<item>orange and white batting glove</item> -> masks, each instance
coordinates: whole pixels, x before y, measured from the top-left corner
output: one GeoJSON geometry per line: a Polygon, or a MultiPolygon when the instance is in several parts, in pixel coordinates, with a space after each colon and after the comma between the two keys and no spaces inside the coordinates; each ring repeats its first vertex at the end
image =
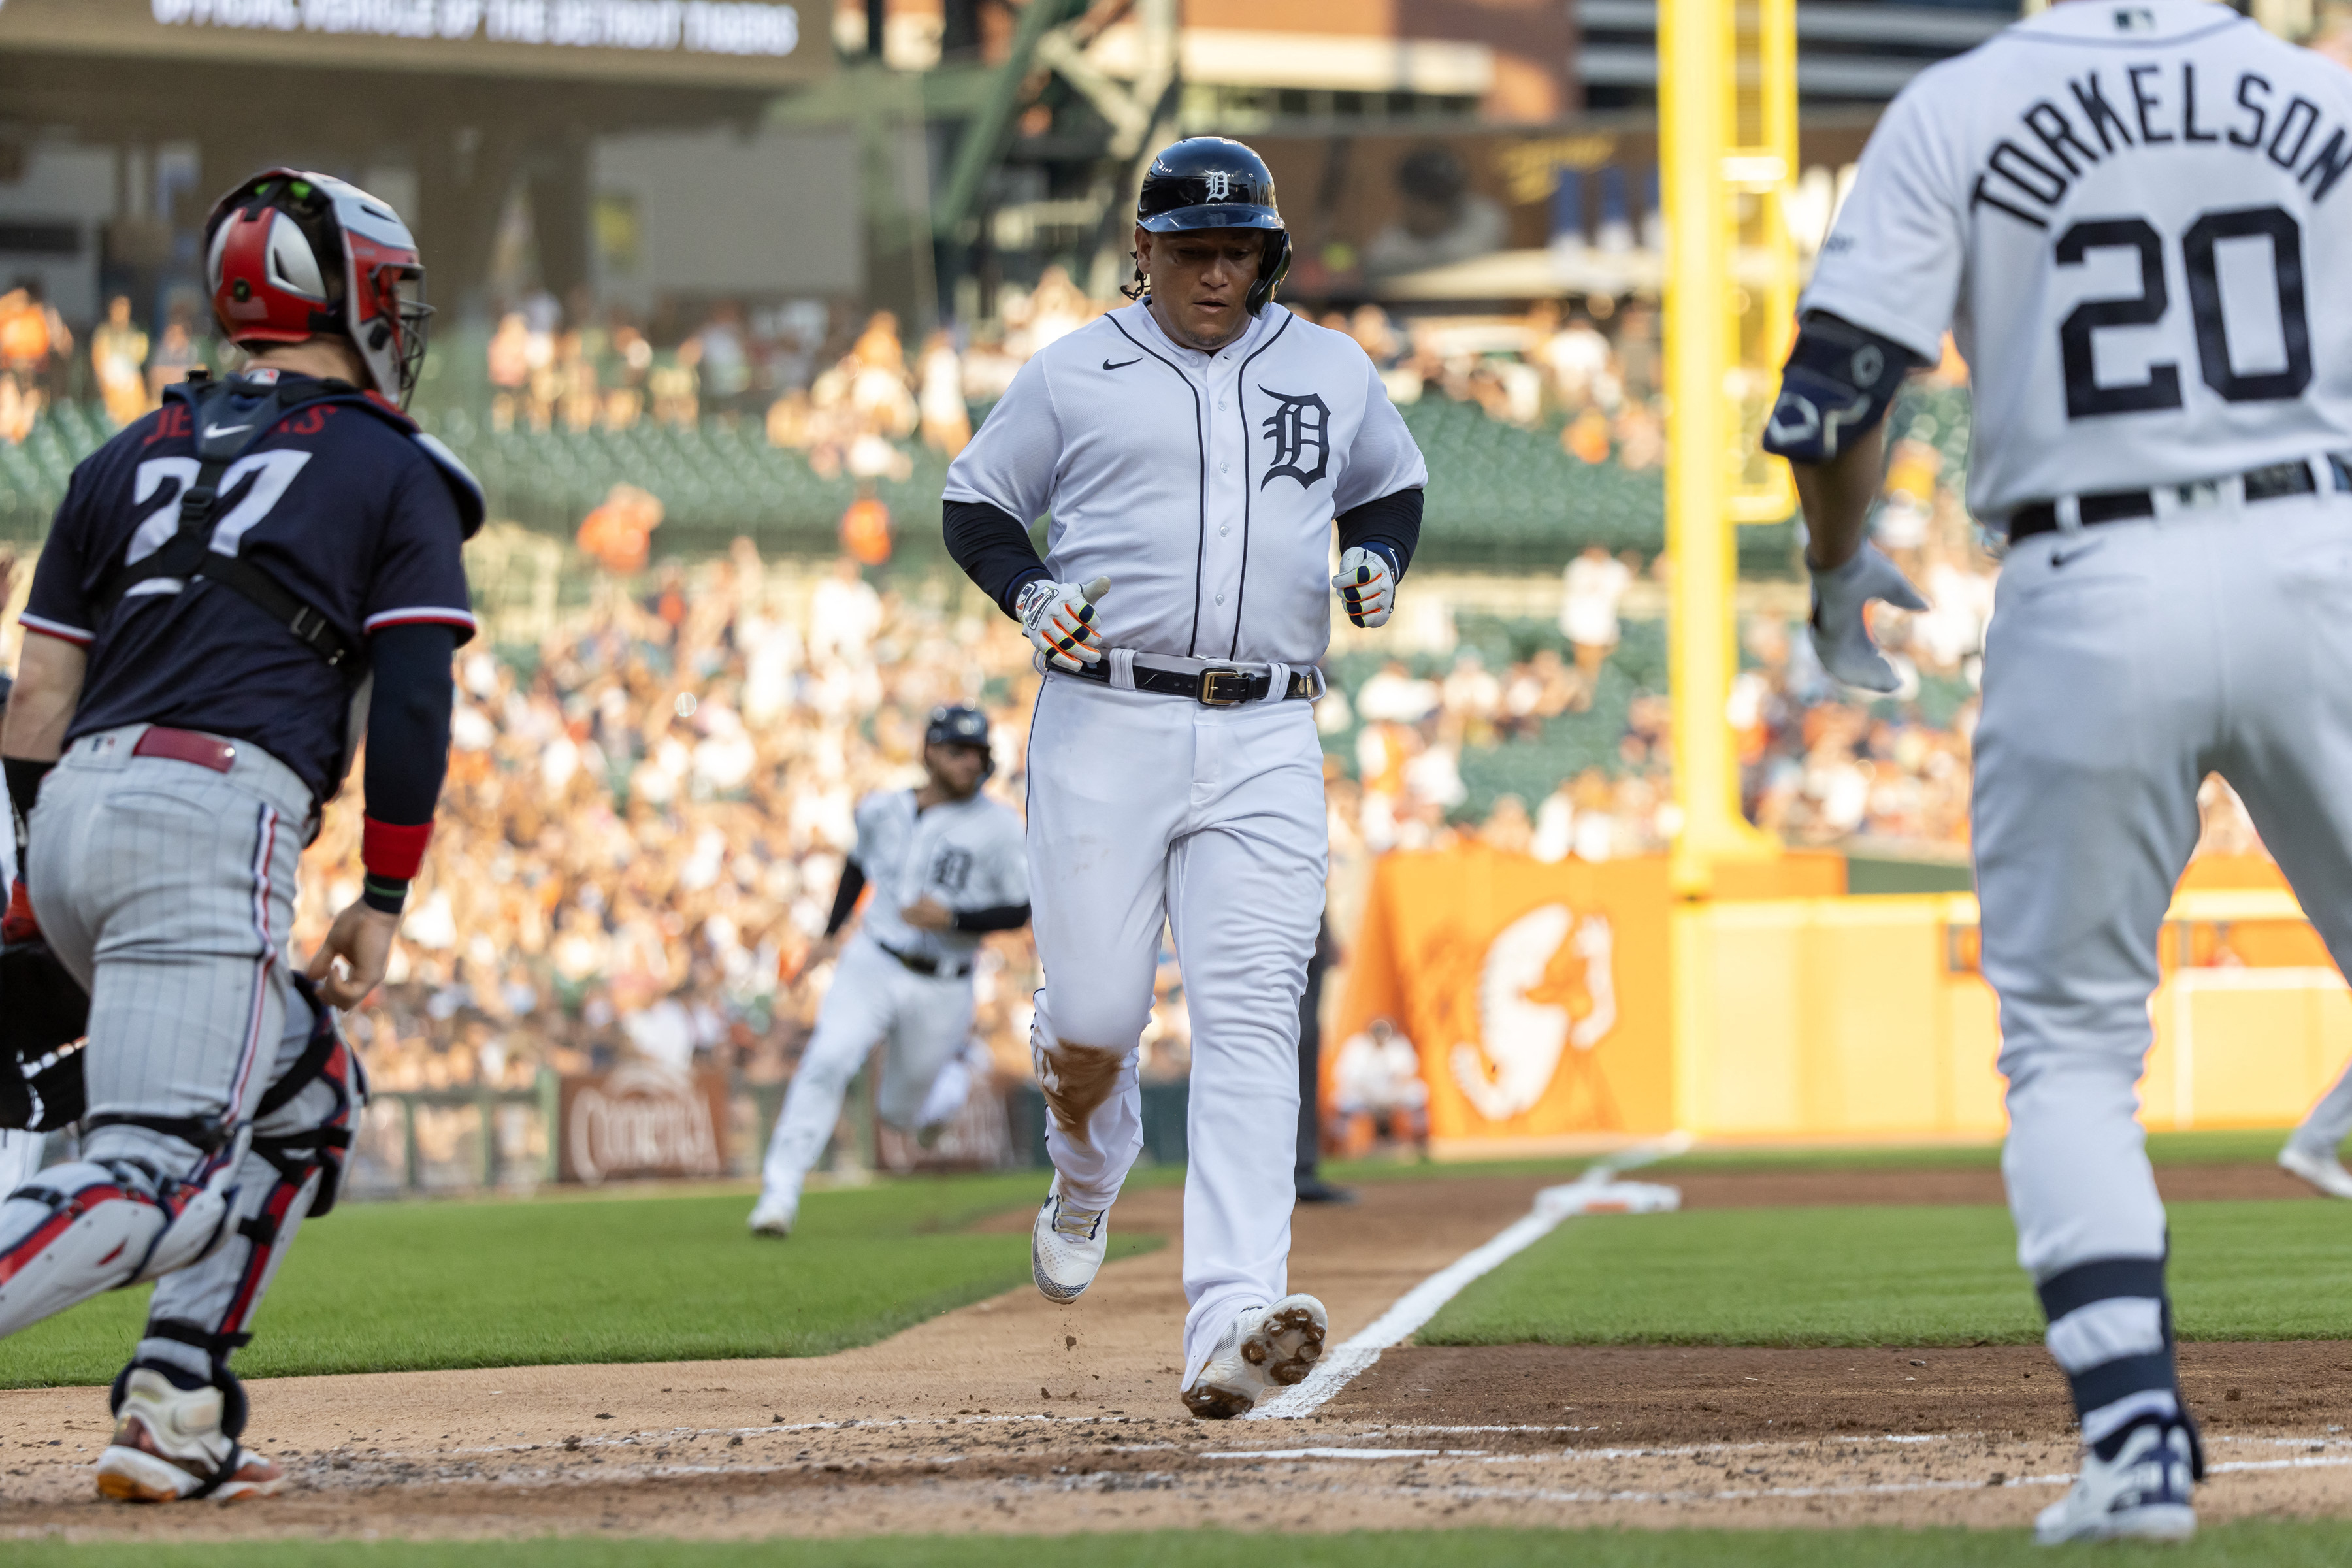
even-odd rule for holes
{"type": "Polygon", "coordinates": [[[1339,595],[1351,623],[1360,628],[1377,628],[1387,623],[1395,599],[1395,572],[1389,559],[1378,551],[1360,546],[1349,549],[1341,555],[1339,573],[1332,578],[1332,586],[1339,595]]]}
{"type": "Polygon", "coordinates": [[[1104,655],[1095,605],[1110,586],[1108,577],[1098,577],[1082,585],[1041,580],[1027,584],[1017,596],[1014,606],[1028,639],[1055,665],[1070,672],[1099,662],[1104,655]]]}

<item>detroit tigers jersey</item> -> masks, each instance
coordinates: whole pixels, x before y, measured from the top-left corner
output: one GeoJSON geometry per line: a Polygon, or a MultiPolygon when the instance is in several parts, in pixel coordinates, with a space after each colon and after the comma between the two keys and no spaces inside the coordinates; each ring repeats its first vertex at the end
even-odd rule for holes
{"type": "MultiPolygon", "coordinates": [[[[133,593],[102,615],[93,600],[123,562],[153,552],[176,529],[180,493],[198,474],[190,404],[175,399],[121,432],[77,467],[39,559],[22,620],[25,627],[87,647],[90,661],[68,739],[142,721],[250,741],[295,771],[320,799],[340,785],[348,725],[346,680],[251,601],[208,580],[166,593],[133,593]]],[[[211,548],[251,558],[333,622],[354,644],[392,624],[446,623],[465,641],[475,628],[461,558],[462,519],[446,480],[414,440],[365,408],[315,403],[289,412],[224,473],[211,548]]]]}
{"type": "Polygon", "coordinates": [[[2027,501],[2208,479],[2352,446],[2352,290],[2305,284],[2352,249],[2352,74],[2207,0],[2068,0],[1923,73],[1896,98],[1874,132],[1803,300],[1935,359],[1948,323],[1971,370],[1975,425],[1969,500],[1978,515],[2000,519],[2027,501]]]}
{"type": "Polygon", "coordinates": [[[855,815],[857,835],[854,857],[873,889],[863,920],[862,931],[900,955],[966,961],[979,943],[981,933],[959,931],[928,931],[907,924],[898,912],[928,894],[950,910],[976,910],[1029,902],[1024,826],[1012,809],[982,795],[918,811],[912,789],[870,794],[859,803],[855,815]]]}
{"type": "Polygon", "coordinates": [[[1111,312],[1034,355],[950,470],[945,499],[991,504],[1024,521],[1050,512],[1045,564],[1057,581],[1112,580],[1097,612],[1107,646],[1171,656],[1311,665],[1326,651],[1330,616],[1329,555],[1333,518],[1366,501],[1426,484],[1425,464],[1365,353],[1349,339],[1269,303],[1234,342],[1210,354],[1175,344],[1140,303],[1111,312]]]}

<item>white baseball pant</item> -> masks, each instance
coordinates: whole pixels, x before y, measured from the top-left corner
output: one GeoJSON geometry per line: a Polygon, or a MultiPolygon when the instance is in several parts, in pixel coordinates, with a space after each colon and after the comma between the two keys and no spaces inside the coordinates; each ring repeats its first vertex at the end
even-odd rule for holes
{"type": "Polygon", "coordinates": [[[2217,770],[2234,786],[2340,968],[2352,959],[2352,499],[2328,493],[2210,507],[2028,540],[2002,569],[1986,658],[1982,720],[1975,739],[1974,829],[1986,976],[1999,992],[2011,1128],[2003,1161],[2023,1267],[2039,1281],[2092,1259],[2164,1257],[2166,1221],[2136,1117],[2162,920],[2199,835],[2198,784],[2217,770]]]}
{"type": "Polygon", "coordinates": [[[907,1131],[955,1114],[969,1089],[970,1073],[949,1070],[961,1061],[971,1030],[974,1002],[971,977],[924,976],[909,970],[861,931],[845,944],[820,1011],[818,1022],[791,1083],[762,1164],[763,1199],[795,1198],[839,1121],[848,1083],[877,1045],[887,1042],[876,1107],[883,1121],[907,1131]],[[933,1104],[935,1088],[952,1089],[954,1101],[942,1109],[933,1104]]]}
{"type": "Polygon", "coordinates": [[[2336,1156],[2347,1135],[2352,1137],[2352,1067],[2347,1067],[2292,1133],[2291,1142],[2304,1152],[2323,1156],[2336,1156]]]}
{"type": "Polygon", "coordinates": [[[1110,1205],[1143,1144],[1136,1053],[1150,1014],[1163,920],[1172,929],[1192,1031],[1183,1228],[1187,1384],[1238,1311],[1286,1295],[1297,1130],[1298,1005],[1323,907],[1328,840],[1320,750],[1309,704],[1293,700],[1212,708],[1187,700],[1110,689],[1057,675],[1046,678],[1033,721],[1028,751],[1028,839],[1034,926],[1044,974],[1032,1038],[1050,1110],[1045,1141],[1064,1194],[1076,1206],[1110,1205]]]}

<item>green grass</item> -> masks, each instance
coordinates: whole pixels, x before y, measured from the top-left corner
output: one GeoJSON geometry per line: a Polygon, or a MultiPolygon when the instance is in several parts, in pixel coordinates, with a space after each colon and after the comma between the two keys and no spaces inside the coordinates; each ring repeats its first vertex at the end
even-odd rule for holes
{"type": "MultiPolygon", "coordinates": [[[[1875,1527],[1843,1531],[1507,1531],[1475,1529],[1266,1537],[1208,1531],[1121,1534],[868,1538],[843,1541],[685,1542],[565,1537],[499,1542],[335,1543],[276,1541],[214,1544],[10,1542],[11,1568],[467,1568],[495,1563],[501,1568],[1221,1568],[1234,1563],[1277,1563],[1287,1568],[1492,1568],[1571,1563],[1580,1568],[1979,1568],[2060,1561],[2029,1543],[2024,1531],[1906,1531],[1875,1527]]],[[[2338,1568],[2352,1553],[2352,1524],[2334,1521],[2252,1521],[2210,1527],[2186,1547],[2111,1545],[2076,1551],[2066,1560],[2095,1561],[2104,1568],[2338,1568]]]]}
{"type": "MultiPolygon", "coordinates": [[[[1569,1344],[1908,1345],[2039,1342],[2042,1325],[2031,1290],[2013,1261],[2014,1236],[2006,1210],[1990,1206],[1696,1211],[1661,1215],[1592,1216],[1573,1221],[1464,1290],[1420,1334],[1422,1344],[1562,1343],[1569,1344]]],[[[2181,1335],[2200,1340],[2352,1339],[2352,1218],[2335,1205],[2284,1201],[2176,1204],[2169,1207],[2174,1245],[2172,1285],[2181,1335]]]]}
{"type": "MultiPolygon", "coordinates": [[[[1670,1180],[1676,1174],[1975,1168],[1999,1169],[1999,1142],[1922,1144],[1858,1144],[1705,1148],[1627,1173],[1638,1179],[1670,1180]]],[[[1344,1184],[1429,1177],[1551,1175],[1570,1181],[1593,1163],[1593,1156],[1421,1163],[1387,1159],[1323,1162],[1326,1179],[1344,1184]]],[[[2152,1160],[2160,1164],[2270,1163],[2284,1141],[2285,1128],[2154,1133],[2147,1140],[2152,1160]]]]}
{"type": "MultiPolygon", "coordinates": [[[[810,1193],[793,1237],[781,1242],[751,1239],[744,1229],[750,1194],[352,1205],[304,1229],[258,1316],[257,1341],[236,1359],[240,1373],[252,1376],[528,1364],[819,1354],[876,1341],[909,1325],[1028,1280],[1026,1234],[965,1235],[961,1228],[984,1215],[1034,1205],[1045,1184],[1036,1173],[1015,1174],[893,1181],[861,1189],[810,1193]]],[[[147,1289],[105,1295],[0,1343],[0,1387],[110,1382],[138,1336],[147,1289]]],[[[1114,1231],[1112,1258],[1150,1249],[1158,1240],[1114,1231]]]]}

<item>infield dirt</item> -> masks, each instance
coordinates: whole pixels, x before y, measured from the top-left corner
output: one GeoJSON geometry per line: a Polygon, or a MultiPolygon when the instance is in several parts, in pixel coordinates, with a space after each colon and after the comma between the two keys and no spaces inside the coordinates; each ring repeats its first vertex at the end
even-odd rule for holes
{"type": "MultiPolygon", "coordinates": [[[[108,1435],[102,1390],[0,1392],[0,1532],[204,1539],[236,1536],[481,1536],[589,1531],[684,1536],[1127,1529],[1199,1525],[1307,1530],[1465,1524],[2024,1523],[2074,1468],[2064,1385],[2034,1346],[1868,1351],[1508,1346],[1395,1349],[1310,1418],[1199,1424],[1176,1404],[1180,1258],[1175,1247],[1112,1265],[1080,1303],[1058,1308],[1025,1289],[950,1313],[877,1345],[823,1358],[480,1370],[256,1381],[251,1438],[292,1472],[288,1494],[259,1505],[135,1510],[90,1499],[89,1468],[108,1435]]],[[[2201,1499],[2206,1516],[2352,1512],[2352,1437],[2338,1429],[2352,1343],[2184,1346],[2183,1381],[2206,1426],[2217,1473],[2201,1499]]],[[[1412,1286],[1526,1212],[1545,1177],[1454,1175],[1366,1184],[1357,1206],[1300,1211],[1293,1277],[1331,1307],[1334,1343],[1360,1329],[1412,1286]]],[[[1688,1207],[2000,1202],[1997,1172],[1935,1170],[1679,1175],[1688,1207]]],[[[2206,1165],[2164,1171],[2169,1198],[2280,1198],[2298,1192],[2269,1167],[2206,1165]]],[[[1176,1234],[1181,1196],[1170,1189],[1135,1193],[1114,1215],[1127,1231],[1176,1234]]]]}

